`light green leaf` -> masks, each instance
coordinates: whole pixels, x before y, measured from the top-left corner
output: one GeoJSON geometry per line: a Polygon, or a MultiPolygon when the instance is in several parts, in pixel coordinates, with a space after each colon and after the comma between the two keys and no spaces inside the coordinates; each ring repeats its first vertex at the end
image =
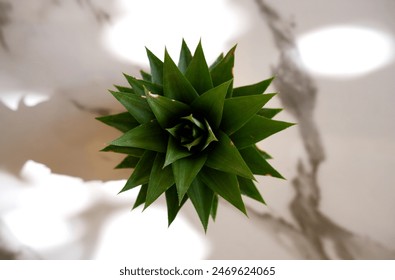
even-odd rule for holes
{"type": "Polygon", "coordinates": [[[225,100],[223,113],[221,125],[222,130],[229,135],[233,134],[252,118],[262,107],[265,104],[275,95],[273,94],[266,94],[264,95],[256,95],[237,97],[229,98],[225,100]]]}
{"type": "Polygon", "coordinates": [[[216,64],[211,70],[211,74],[213,85],[216,86],[233,79],[234,56],[236,48],[236,46],[235,45],[226,55],[222,60],[217,63],[216,64]]]}
{"type": "Polygon", "coordinates": [[[245,86],[236,88],[233,89],[233,95],[234,97],[238,96],[242,96],[255,95],[264,93],[271,83],[273,81],[274,77],[267,79],[255,84],[245,86]]]}
{"type": "Polygon", "coordinates": [[[191,60],[192,60],[192,56],[191,52],[188,47],[184,39],[182,40],[182,44],[178,65],[179,70],[180,68],[181,73],[185,74],[186,71],[189,65],[191,60]]]}
{"type": "Polygon", "coordinates": [[[193,57],[189,65],[185,74],[186,78],[188,79],[195,89],[199,95],[200,95],[212,88],[213,88],[213,84],[211,78],[210,72],[206,61],[202,47],[201,40],[197,47],[193,57]]]}
{"type": "Polygon", "coordinates": [[[177,192],[176,187],[173,185],[165,192],[167,208],[168,216],[168,226],[170,226],[172,222],[173,222],[179,211],[188,199],[188,196],[184,196],[184,197],[180,204],[178,203],[177,192]]]}
{"type": "Polygon", "coordinates": [[[132,210],[145,203],[146,197],[148,186],[148,184],[143,184],[145,185],[142,185],[139,191],[138,195],[134,204],[132,210]]]}
{"type": "Polygon", "coordinates": [[[129,156],[127,156],[122,162],[115,167],[115,169],[133,168],[135,168],[140,159],[139,157],[129,156]]]}
{"type": "Polygon", "coordinates": [[[162,96],[150,93],[151,92],[146,91],[146,95],[148,103],[158,122],[164,129],[174,125],[174,121],[178,119],[189,112],[190,110],[189,106],[181,102],[162,96]]]}
{"type": "Polygon", "coordinates": [[[271,119],[283,110],[284,109],[278,108],[263,108],[259,110],[257,114],[263,117],[265,117],[271,119]]]}
{"type": "Polygon", "coordinates": [[[210,125],[207,121],[206,118],[205,120],[204,118],[207,131],[207,137],[204,145],[202,149],[202,150],[206,149],[211,142],[217,142],[218,140],[212,129],[210,125]]]}
{"type": "Polygon", "coordinates": [[[133,188],[139,185],[145,184],[149,182],[150,176],[151,171],[156,154],[155,152],[149,151],[145,151],[139,162],[137,164],[133,172],[127,181],[124,187],[120,192],[124,192],[133,188]]]}
{"type": "Polygon", "coordinates": [[[165,158],[163,154],[158,153],[154,161],[152,169],[150,174],[150,178],[148,183],[148,187],[145,205],[144,210],[150,205],[163,193],[175,183],[171,166],[169,166],[162,168],[164,164],[165,158]]]}
{"type": "Polygon", "coordinates": [[[146,123],[155,118],[155,117],[150,108],[147,102],[146,98],[138,95],[122,93],[110,91],[115,98],[120,102],[137,121],[142,124],[146,123]]]}
{"type": "Polygon", "coordinates": [[[240,177],[238,177],[239,184],[240,188],[242,194],[247,196],[255,200],[264,204],[266,204],[264,200],[255,185],[253,181],[251,180],[240,177]]]}
{"type": "Polygon", "coordinates": [[[123,135],[117,139],[111,142],[111,145],[127,147],[131,147],[145,149],[159,152],[163,153],[166,151],[167,135],[164,135],[164,132],[155,120],[149,122],[141,125],[127,132],[123,135]]]}
{"type": "Polygon", "coordinates": [[[252,145],[284,129],[295,124],[279,121],[273,120],[256,115],[248,121],[245,125],[231,136],[231,138],[235,144],[239,149],[242,149],[252,145]]]}
{"type": "Polygon", "coordinates": [[[232,81],[228,81],[208,91],[201,95],[197,98],[195,100],[191,105],[192,109],[196,112],[203,115],[214,128],[218,128],[221,122],[223,112],[225,97],[227,93],[228,88],[231,82],[232,81]]]}
{"type": "Polygon", "coordinates": [[[204,167],[201,171],[198,176],[202,181],[205,184],[210,188],[216,193],[221,196],[245,214],[246,214],[245,206],[242,200],[237,178],[236,175],[231,174],[219,171],[206,167],[204,167]]]}
{"type": "Polygon", "coordinates": [[[99,117],[95,118],[104,123],[121,131],[121,132],[125,132],[130,130],[134,128],[139,125],[139,122],[133,117],[132,117],[130,113],[126,112],[118,114],[99,117]]]}
{"type": "Polygon", "coordinates": [[[107,146],[100,151],[107,152],[109,151],[117,153],[126,154],[137,157],[141,157],[143,155],[144,151],[143,149],[129,147],[125,147],[110,145],[107,146]]]}
{"type": "Polygon", "coordinates": [[[207,231],[208,223],[213,203],[214,194],[212,190],[209,188],[197,178],[195,178],[187,192],[190,199],[195,208],[201,222],[203,226],[205,231],[207,231]]]}
{"type": "Polygon", "coordinates": [[[240,150],[240,153],[251,170],[254,174],[263,175],[269,175],[278,178],[284,179],[284,177],[271,166],[264,158],[260,153],[256,147],[252,146],[247,148],[240,150]]]}
{"type": "Polygon", "coordinates": [[[217,210],[219,202],[218,195],[216,194],[214,194],[213,199],[211,210],[210,214],[213,220],[214,221],[215,221],[217,214],[217,210]]]}
{"type": "Polygon", "coordinates": [[[219,138],[219,142],[215,144],[215,145],[210,153],[206,162],[206,166],[218,170],[235,174],[251,179],[255,178],[247,165],[244,161],[238,150],[229,137],[225,133],[221,132],[218,134],[219,138]]]}
{"type": "Polygon", "coordinates": [[[165,57],[163,69],[164,73],[163,80],[164,92],[164,96],[169,97],[167,98],[173,99],[189,104],[194,101],[198,94],[190,83],[186,78],[180,71],[166,51],[165,53],[165,57]]]}
{"type": "Polygon", "coordinates": [[[172,168],[175,182],[178,194],[180,204],[184,196],[187,192],[192,182],[205,164],[207,158],[207,154],[197,154],[199,155],[183,158],[176,161],[172,164],[172,168]]]}
{"type": "Polygon", "coordinates": [[[146,50],[150,65],[151,73],[152,79],[151,77],[152,83],[153,83],[161,85],[163,84],[163,62],[158,58],[147,48],[146,49],[146,50]]]}
{"type": "Polygon", "coordinates": [[[169,166],[167,165],[171,164],[177,160],[190,156],[192,153],[189,152],[189,151],[182,148],[177,145],[173,137],[169,137],[168,142],[167,150],[166,153],[166,157],[164,167],[169,166]]]}

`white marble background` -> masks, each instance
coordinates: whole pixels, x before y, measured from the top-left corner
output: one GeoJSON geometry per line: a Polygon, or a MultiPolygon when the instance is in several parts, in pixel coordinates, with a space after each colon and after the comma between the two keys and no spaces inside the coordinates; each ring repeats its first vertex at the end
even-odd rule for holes
{"type": "Polygon", "coordinates": [[[395,259],[395,110],[395,76],[395,3],[391,0],[311,1],[216,0],[212,1],[151,0],[115,1],[93,0],[0,0],[0,259],[199,259],[395,259]],[[249,218],[244,217],[225,203],[220,204],[217,221],[209,225],[208,234],[204,234],[192,206],[187,204],[173,225],[168,229],[164,202],[160,201],[143,213],[139,210],[130,212],[136,192],[116,196],[129,172],[111,169],[121,159],[116,155],[97,152],[105,143],[118,136],[117,132],[95,121],[94,116],[121,111],[122,107],[105,91],[114,84],[124,84],[122,72],[137,76],[139,68],[148,69],[144,46],[148,47],[160,57],[166,44],[172,56],[177,57],[182,36],[193,48],[201,37],[209,61],[238,42],[235,70],[235,85],[257,82],[276,73],[278,77],[272,90],[280,91],[279,97],[269,105],[287,108],[277,118],[299,123],[293,127],[261,143],[274,157],[272,163],[288,180],[258,177],[259,187],[269,206],[258,205],[248,200],[249,218]]]}

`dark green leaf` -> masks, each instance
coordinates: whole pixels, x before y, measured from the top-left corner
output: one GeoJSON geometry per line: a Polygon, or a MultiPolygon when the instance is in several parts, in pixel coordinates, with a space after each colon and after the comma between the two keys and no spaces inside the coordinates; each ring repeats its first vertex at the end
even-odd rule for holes
{"type": "Polygon", "coordinates": [[[113,95],[128,111],[140,124],[146,123],[155,118],[155,117],[150,108],[145,97],[146,96],[142,97],[143,96],[129,94],[110,91],[113,95]]]}
{"type": "Polygon", "coordinates": [[[251,180],[240,177],[238,177],[239,184],[240,188],[242,194],[247,196],[264,204],[266,204],[264,200],[255,185],[253,181],[251,180]]]}
{"type": "Polygon", "coordinates": [[[114,85],[116,89],[120,92],[125,93],[130,93],[135,94],[134,90],[132,88],[116,85],[114,85]]]}
{"type": "Polygon", "coordinates": [[[135,168],[140,159],[139,157],[129,156],[127,156],[122,162],[115,167],[116,169],[131,168],[135,168]]]}
{"type": "Polygon", "coordinates": [[[203,150],[208,147],[208,146],[211,142],[215,142],[218,141],[218,140],[212,129],[210,125],[207,121],[206,118],[205,120],[204,118],[207,131],[207,135],[206,140],[202,149],[203,150]]]}
{"type": "Polygon", "coordinates": [[[132,147],[150,150],[159,152],[164,153],[166,150],[167,138],[157,121],[153,120],[149,122],[141,125],[127,132],[123,135],[117,139],[111,142],[112,145],[119,146],[128,147],[132,147]]]}
{"type": "Polygon", "coordinates": [[[190,83],[186,78],[180,71],[166,51],[165,53],[165,57],[163,69],[164,73],[163,81],[164,91],[164,95],[169,98],[173,99],[189,104],[194,101],[198,94],[190,83]]]}
{"type": "Polygon", "coordinates": [[[111,145],[109,145],[101,150],[101,151],[108,152],[109,151],[117,153],[126,154],[137,157],[141,157],[143,155],[144,151],[143,149],[127,147],[123,147],[111,145]]]}
{"type": "Polygon", "coordinates": [[[141,75],[144,81],[152,82],[152,78],[151,74],[148,73],[142,70],[140,70],[141,75]]]}
{"type": "Polygon", "coordinates": [[[213,220],[214,222],[215,220],[217,215],[218,201],[218,195],[216,194],[214,194],[213,199],[211,210],[210,214],[213,220]]]}
{"type": "Polygon", "coordinates": [[[146,197],[148,186],[148,184],[143,184],[145,185],[142,185],[139,192],[135,202],[133,206],[132,210],[145,203],[146,197]]]}
{"type": "Polygon", "coordinates": [[[204,184],[197,178],[193,182],[188,190],[188,196],[192,202],[197,213],[203,226],[205,231],[207,231],[208,222],[212,207],[214,194],[213,191],[204,184]]]}
{"type": "Polygon", "coordinates": [[[210,73],[212,69],[218,64],[219,64],[219,62],[223,60],[224,56],[222,52],[210,66],[210,68],[209,66],[210,73]]]}
{"type": "Polygon", "coordinates": [[[184,196],[183,200],[179,203],[178,204],[177,192],[176,188],[174,185],[168,189],[165,193],[166,199],[167,208],[168,216],[168,225],[170,226],[172,222],[173,222],[179,211],[188,199],[188,196],[184,196]]]}
{"type": "Polygon", "coordinates": [[[223,112],[225,97],[229,86],[232,81],[228,81],[206,92],[195,99],[191,106],[195,112],[202,114],[209,122],[214,128],[218,128],[221,122],[223,112]]]}
{"type": "Polygon", "coordinates": [[[145,151],[139,162],[137,164],[133,172],[126,183],[124,187],[120,192],[124,192],[133,188],[139,185],[145,184],[149,182],[150,176],[151,171],[155,157],[156,153],[151,151],[145,151]]]}
{"type": "Polygon", "coordinates": [[[192,60],[192,56],[191,52],[188,47],[184,39],[182,40],[182,44],[178,65],[179,70],[180,68],[181,73],[185,74],[186,71],[191,60],[192,60]]]}
{"type": "Polygon", "coordinates": [[[147,55],[149,60],[152,78],[151,77],[152,83],[153,83],[161,85],[163,84],[163,62],[158,58],[147,48],[146,49],[147,55]]]}
{"type": "Polygon", "coordinates": [[[150,176],[147,193],[145,205],[144,210],[150,205],[163,193],[175,183],[171,166],[169,166],[162,168],[164,164],[165,158],[163,154],[158,153],[154,161],[150,176]]]}
{"type": "Polygon", "coordinates": [[[207,154],[200,154],[200,155],[183,158],[176,161],[172,164],[172,168],[175,182],[178,194],[180,204],[184,196],[187,192],[192,182],[205,164],[207,158],[207,154]]]}
{"type": "Polygon", "coordinates": [[[259,110],[257,114],[264,117],[271,119],[283,110],[284,109],[278,108],[263,108],[259,110]]]}
{"type": "Polygon", "coordinates": [[[96,119],[104,123],[121,131],[124,132],[128,131],[139,125],[139,124],[135,118],[131,116],[129,112],[126,112],[122,113],[113,115],[98,117],[96,119]]]}
{"type": "Polygon", "coordinates": [[[186,78],[188,79],[195,89],[199,95],[204,93],[210,89],[213,88],[213,84],[211,78],[210,72],[205,58],[201,43],[201,40],[197,47],[193,57],[189,65],[185,74],[186,78]]]}
{"type": "Polygon", "coordinates": [[[247,148],[240,150],[240,153],[251,170],[254,174],[263,175],[269,175],[278,178],[284,179],[284,177],[273,168],[264,158],[260,153],[256,147],[252,146],[247,148]]]}
{"type": "MultiPolygon", "coordinates": [[[[138,80],[144,88],[148,90],[149,91],[154,94],[163,95],[163,86],[156,84],[154,84],[150,82],[142,80],[138,80]]],[[[144,93],[145,95],[145,90],[144,93]]]]}
{"type": "Polygon", "coordinates": [[[198,176],[202,181],[205,184],[210,188],[216,193],[221,196],[245,214],[246,214],[245,206],[242,200],[237,178],[236,175],[231,174],[219,171],[206,167],[204,167],[198,176]]]}
{"type": "Polygon", "coordinates": [[[275,95],[273,94],[266,94],[264,95],[257,95],[237,97],[229,98],[225,100],[224,107],[223,115],[221,124],[221,128],[226,134],[230,135],[234,133],[250,120],[262,107],[265,104],[275,95]]]}
{"type": "MultiPolygon", "coordinates": [[[[235,45],[226,55],[226,56],[213,67],[210,72],[212,78],[213,86],[217,86],[223,83],[233,79],[234,56],[234,55],[236,47],[235,45]]],[[[232,87],[229,87],[227,97],[230,97],[232,92],[233,84],[232,82],[232,87]]]]}
{"type": "Polygon", "coordinates": [[[173,125],[174,121],[187,114],[190,110],[189,106],[181,102],[162,96],[150,93],[151,92],[146,91],[146,95],[148,103],[158,122],[164,129],[169,127],[173,125]]]}
{"type": "Polygon", "coordinates": [[[266,152],[262,150],[257,147],[256,147],[258,151],[265,160],[273,159],[271,158],[273,157],[266,152]]]}
{"type": "Polygon", "coordinates": [[[248,178],[252,179],[254,178],[252,173],[247,165],[244,161],[238,150],[227,135],[221,131],[218,136],[219,142],[215,145],[213,149],[210,153],[206,163],[207,166],[214,169],[239,175],[248,178]]]}
{"type": "Polygon", "coordinates": [[[285,122],[272,120],[267,118],[256,115],[248,121],[245,125],[231,136],[231,138],[235,144],[239,149],[245,148],[262,140],[284,129],[293,125],[294,124],[285,122]]]}
{"type": "Polygon", "coordinates": [[[144,90],[143,86],[140,82],[140,81],[136,79],[137,78],[131,76],[124,73],[123,74],[125,78],[126,78],[128,82],[131,86],[135,94],[140,95],[144,95],[144,90]]]}
{"type": "Polygon", "coordinates": [[[164,167],[169,166],[167,165],[171,164],[177,160],[190,156],[192,153],[176,144],[174,138],[169,136],[167,149],[166,153],[166,157],[164,167]]]}
{"type": "Polygon", "coordinates": [[[273,81],[274,77],[267,79],[255,84],[245,86],[236,88],[233,89],[233,95],[234,97],[238,96],[242,96],[255,95],[264,93],[271,83],[273,81]]]}

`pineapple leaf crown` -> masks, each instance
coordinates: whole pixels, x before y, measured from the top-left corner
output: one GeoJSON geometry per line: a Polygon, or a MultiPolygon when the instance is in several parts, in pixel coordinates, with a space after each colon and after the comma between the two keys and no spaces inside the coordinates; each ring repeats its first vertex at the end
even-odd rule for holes
{"type": "Polygon", "coordinates": [[[233,71],[236,45],[225,56],[221,54],[211,66],[207,65],[201,42],[197,46],[193,55],[183,39],[178,65],[172,60],[166,49],[163,62],[147,48],[151,74],[141,71],[142,80],[125,74],[130,87],[116,86],[117,91],[109,91],[128,111],[96,119],[123,132],[122,136],[112,142],[102,150],[125,154],[125,159],[115,168],[133,168],[134,170],[120,193],[141,186],[133,209],[143,204],[145,209],[164,193],[166,198],[169,226],[186,201],[190,199],[206,232],[210,216],[215,219],[220,196],[246,215],[246,209],[241,195],[246,196],[265,204],[264,200],[256,187],[254,175],[268,175],[279,178],[284,178],[266,161],[272,157],[257,147],[256,143],[292,125],[293,124],[271,119],[282,109],[262,108],[275,94],[265,92],[273,78],[267,79],[255,84],[233,88],[233,71]]]}

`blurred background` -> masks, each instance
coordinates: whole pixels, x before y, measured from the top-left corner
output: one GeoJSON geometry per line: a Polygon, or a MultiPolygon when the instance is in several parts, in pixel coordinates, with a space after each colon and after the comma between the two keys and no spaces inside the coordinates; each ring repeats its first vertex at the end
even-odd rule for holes
{"type": "Polygon", "coordinates": [[[395,2],[391,0],[314,1],[310,0],[210,0],[111,0],[0,0],[0,259],[116,259],[141,260],[252,259],[395,259],[395,81],[395,2]],[[161,199],[141,214],[141,208],[130,211],[137,194],[134,190],[117,195],[130,174],[130,170],[113,170],[122,157],[98,151],[119,135],[117,131],[96,121],[96,116],[124,111],[120,104],[106,92],[116,84],[125,85],[122,72],[139,77],[139,69],[149,70],[145,46],[162,59],[165,45],[173,58],[177,59],[183,37],[193,50],[201,38],[209,64],[222,52],[227,52],[236,42],[235,86],[258,82],[273,75],[278,76],[270,89],[280,93],[268,106],[286,108],[275,118],[299,124],[260,143],[274,158],[270,162],[287,180],[258,177],[259,188],[267,203],[267,207],[246,199],[249,219],[221,200],[216,223],[211,222],[206,235],[189,201],[169,229],[165,204],[161,199]]]}

